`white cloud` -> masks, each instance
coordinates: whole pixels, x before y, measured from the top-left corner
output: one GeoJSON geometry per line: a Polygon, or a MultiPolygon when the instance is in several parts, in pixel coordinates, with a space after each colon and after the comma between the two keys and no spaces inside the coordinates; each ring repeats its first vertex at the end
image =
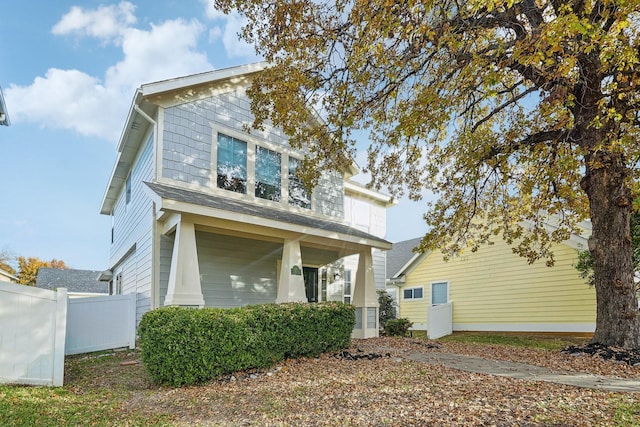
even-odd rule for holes
{"type": "Polygon", "coordinates": [[[227,15],[215,8],[214,3],[212,0],[201,0],[201,1],[205,6],[205,13],[206,17],[212,20],[221,19],[225,19],[227,15]]]}
{"type": "Polygon", "coordinates": [[[222,41],[226,52],[229,57],[234,57],[257,58],[254,47],[239,39],[239,34],[246,23],[246,18],[243,18],[236,14],[227,15],[226,23],[223,30],[222,41]]]}
{"type": "Polygon", "coordinates": [[[94,10],[89,10],[76,6],[72,7],[70,11],[52,28],[53,35],[62,35],[75,34],[81,36],[92,36],[107,41],[111,41],[119,39],[123,31],[136,22],[136,18],[134,14],[136,6],[130,2],[124,1],[116,5],[105,6],[103,5],[94,10]]]}
{"type": "Polygon", "coordinates": [[[254,61],[259,59],[256,55],[254,47],[246,42],[240,40],[238,35],[246,23],[246,19],[234,11],[227,15],[215,8],[214,3],[210,0],[200,0],[205,6],[205,14],[207,18],[213,21],[224,21],[221,25],[214,26],[209,32],[209,41],[212,43],[216,41],[221,37],[223,45],[227,54],[231,58],[244,58],[250,61],[254,61]]]}
{"type": "Polygon", "coordinates": [[[106,73],[106,87],[120,87],[131,92],[141,84],[190,74],[212,70],[213,66],[208,61],[205,53],[197,51],[198,39],[205,29],[196,19],[188,22],[181,19],[177,19],[157,25],[151,25],[151,30],[128,29],[124,34],[122,47],[124,59],[108,69],[106,73]]]}
{"type": "Polygon", "coordinates": [[[69,129],[88,136],[96,136],[116,143],[119,136],[134,92],[141,84],[210,70],[214,68],[208,61],[205,53],[198,51],[198,40],[206,28],[196,20],[188,21],[181,19],[170,20],[156,25],[152,24],[148,31],[126,26],[135,21],[132,4],[123,1],[117,8],[101,6],[95,10],[82,10],[74,7],[54,28],[54,33],[63,34],[74,33],[98,37],[104,40],[110,37],[116,46],[122,46],[122,59],[107,69],[103,78],[89,75],[79,70],[49,69],[44,77],[36,77],[31,85],[26,86],[10,85],[5,91],[6,100],[11,106],[11,118],[13,123],[26,122],[39,123],[42,127],[69,129]]]}
{"type": "Polygon", "coordinates": [[[72,129],[83,135],[92,135],[114,140],[121,129],[123,117],[119,94],[110,91],[100,84],[99,80],[77,70],[64,70],[52,68],[47,71],[44,77],[36,77],[30,86],[22,86],[10,85],[6,91],[6,97],[11,106],[12,119],[16,122],[23,121],[37,122],[46,127],[72,129]]]}

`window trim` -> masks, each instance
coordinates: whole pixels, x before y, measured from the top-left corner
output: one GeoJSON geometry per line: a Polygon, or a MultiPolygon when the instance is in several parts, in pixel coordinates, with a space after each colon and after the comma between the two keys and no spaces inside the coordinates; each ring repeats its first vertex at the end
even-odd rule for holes
{"type": "Polygon", "coordinates": [[[344,269],[343,274],[343,302],[351,305],[353,298],[353,284],[352,269],[344,269]],[[347,282],[349,283],[349,293],[345,293],[347,282]]]}
{"type": "Polygon", "coordinates": [[[402,295],[402,299],[404,300],[411,301],[415,301],[424,300],[424,286],[413,286],[415,287],[403,288],[402,295]],[[419,290],[417,289],[421,290],[422,296],[418,297],[415,297],[415,290],[419,290]],[[405,291],[412,291],[411,293],[412,297],[406,297],[405,291]]]}
{"type": "Polygon", "coordinates": [[[289,158],[301,162],[303,154],[288,147],[266,140],[256,138],[249,134],[242,133],[230,128],[211,123],[212,130],[211,169],[209,179],[210,184],[207,188],[218,194],[223,194],[227,197],[235,197],[239,199],[265,202],[271,204],[302,212],[315,212],[315,193],[313,190],[309,195],[309,207],[300,206],[289,202],[289,158]],[[246,188],[244,193],[218,187],[218,146],[219,134],[245,143],[247,152],[246,167],[246,188]],[[255,195],[257,182],[256,175],[256,163],[258,147],[275,152],[280,155],[281,168],[280,175],[280,202],[260,197],[255,195]]]}

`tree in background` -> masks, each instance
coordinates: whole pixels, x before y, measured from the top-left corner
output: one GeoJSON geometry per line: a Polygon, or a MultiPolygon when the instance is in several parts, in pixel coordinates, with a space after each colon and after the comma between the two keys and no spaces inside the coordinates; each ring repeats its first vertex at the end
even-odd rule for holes
{"type": "Polygon", "coordinates": [[[15,256],[9,249],[5,248],[0,251],[0,268],[6,272],[12,275],[16,274],[14,267],[10,264],[15,260],[15,256]]]}
{"type": "Polygon", "coordinates": [[[640,329],[629,226],[633,200],[640,192],[639,178],[640,138],[640,2],[612,0],[425,0],[333,0],[214,0],[217,7],[227,13],[235,9],[249,19],[241,34],[271,66],[254,77],[249,93],[257,129],[273,124],[284,129],[293,147],[310,149],[302,165],[304,183],[314,185],[323,169],[346,170],[355,156],[355,132],[369,134],[367,168],[375,188],[384,186],[396,196],[406,191],[415,200],[426,189],[439,196],[424,216],[430,230],[421,241],[421,251],[436,247],[449,256],[501,237],[530,262],[542,259],[553,265],[552,245],[579,231],[578,223],[590,217],[593,233],[588,246],[594,262],[594,279],[597,301],[596,326],[593,342],[630,348],[640,348],[640,329]],[[318,106],[327,126],[306,126],[316,120],[308,105],[318,106]]]}
{"type": "Polygon", "coordinates": [[[43,261],[35,257],[26,258],[22,256],[17,257],[18,263],[18,271],[17,275],[19,284],[30,286],[35,286],[38,271],[41,267],[65,269],[67,268],[64,262],[59,260],[53,259],[50,261],[43,261]]]}

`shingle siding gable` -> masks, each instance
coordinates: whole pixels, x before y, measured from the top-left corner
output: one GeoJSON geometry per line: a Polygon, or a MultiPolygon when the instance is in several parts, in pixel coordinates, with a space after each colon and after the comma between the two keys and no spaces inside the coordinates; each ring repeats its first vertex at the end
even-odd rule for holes
{"type": "MultiPolygon", "coordinates": [[[[241,86],[229,92],[165,108],[162,117],[162,177],[191,187],[198,186],[204,189],[215,189],[217,185],[216,180],[216,165],[214,164],[217,132],[230,133],[235,137],[242,139],[242,135],[247,135],[245,128],[253,123],[254,117],[250,109],[250,102],[241,86]]],[[[329,217],[340,218],[344,217],[343,198],[343,179],[338,173],[327,173],[322,176],[319,184],[314,191],[314,203],[312,207],[316,212],[329,217]]],[[[282,153],[294,153],[288,143],[288,137],[279,129],[267,124],[264,131],[252,129],[249,137],[258,144],[265,144],[269,149],[273,148],[282,153]]]]}

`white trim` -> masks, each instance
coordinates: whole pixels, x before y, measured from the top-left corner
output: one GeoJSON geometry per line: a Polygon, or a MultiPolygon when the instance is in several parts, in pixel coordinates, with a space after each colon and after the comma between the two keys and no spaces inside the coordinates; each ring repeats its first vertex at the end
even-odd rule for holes
{"type": "Polygon", "coordinates": [[[140,89],[144,97],[148,96],[179,89],[181,89],[196,85],[205,84],[228,79],[235,77],[241,77],[264,70],[267,66],[266,61],[217,70],[155,82],[142,85],[140,89]]]}
{"type": "MultiPolygon", "coordinates": [[[[9,273],[4,270],[0,269],[0,275],[9,279],[9,283],[17,282],[18,280],[19,279],[15,276],[9,273]]],[[[4,282],[2,281],[0,281],[0,282],[4,282]]]]}
{"type": "Polygon", "coordinates": [[[383,203],[389,206],[398,204],[398,201],[391,196],[369,189],[359,184],[345,179],[344,184],[344,190],[361,195],[383,203]]]}
{"type": "Polygon", "coordinates": [[[569,332],[592,333],[595,331],[595,323],[453,323],[453,331],[480,331],[503,332],[569,332]]]}
{"type": "MultiPolygon", "coordinates": [[[[327,232],[322,229],[284,222],[279,220],[264,218],[249,214],[245,214],[183,202],[163,198],[159,208],[163,210],[203,216],[209,218],[227,220],[237,223],[244,223],[273,229],[274,230],[283,230],[304,235],[303,241],[311,241],[313,236],[335,240],[378,248],[384,250],[389,250],[391,247],[391,243],[337,232],[327,232]]],[[[275,233],[272,235],[281,235],[275,233]]]]}
{"type": "MultiPolygon", "coordinates": [[[[424,286],[414,286],[410,287],[402,288],[402,300],[409,301],[421,301],[425,299],[425,291],[424,286]],[[422,297],[417,298],[411,297],[413,298],[405,298],[404,292],[407,290],[413,290],[415,289],[422,289],[422,297]]],[[[413,296],[413,291],[412,294],[413,296]]]]}

